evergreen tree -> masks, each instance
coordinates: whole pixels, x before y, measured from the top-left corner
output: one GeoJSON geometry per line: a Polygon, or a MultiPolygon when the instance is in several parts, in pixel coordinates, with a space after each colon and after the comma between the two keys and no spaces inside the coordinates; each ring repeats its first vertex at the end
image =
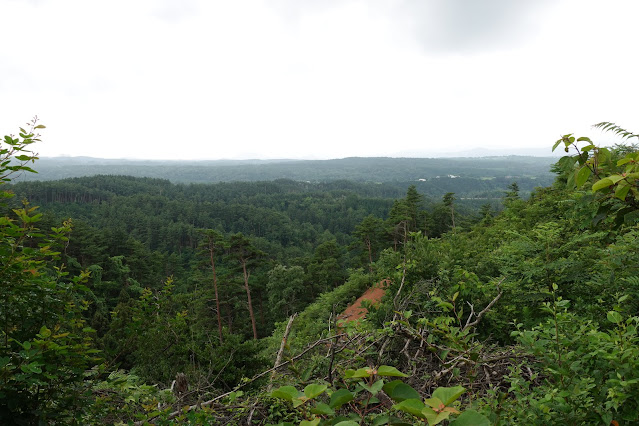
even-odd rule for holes
{"type": "Polygon", "coordinates": [[[258,338],[255,315],[254,312],[249,281],[251,270],[261,259],[265,254],[254,247],[252,241],[241,233],[238,233],[231,236],[229,242],[229,251],[230,257],[238,263],[242,271],[244,286],[246,293],[248,307],[254,339],[258,338]]]}

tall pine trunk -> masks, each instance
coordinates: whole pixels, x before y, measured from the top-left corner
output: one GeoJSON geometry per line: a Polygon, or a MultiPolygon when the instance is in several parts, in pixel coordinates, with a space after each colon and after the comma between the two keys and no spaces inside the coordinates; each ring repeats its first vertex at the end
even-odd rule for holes
{"type": "Polygon", "coordinates": [[[221,311],[218,291],[216,271],[215,264],[214,255],[214,251],[212,247],[210,247],[210,259],[213,275],[213,283],[216,302],[218,328],[220,344],[222,344],[223,340],[222,333],[222,326],[221,311]]]}
{"type": "Polygon", "coordinates": [[[247,294],[247,298],[250,317],[251,320],[254,339],[258,338],[257,334],[255,317],[252,305],[251,295],[249,285],[248,283],[249,275],[246,268],[246,260],[242,258],[241,260],[244,276],[245,289],[247,294]]]}

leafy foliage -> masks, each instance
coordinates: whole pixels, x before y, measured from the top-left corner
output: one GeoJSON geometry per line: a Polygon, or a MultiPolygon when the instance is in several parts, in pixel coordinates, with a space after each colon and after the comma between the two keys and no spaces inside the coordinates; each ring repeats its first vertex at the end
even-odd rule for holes
{"type": "MultiPolygon", "coordinates": [[[[22,423],[51,422],[78,422],[88,405],[91,375],[86,370],[97,363],[96,351],[91,345],[93,330],[87,326],[82,314],[88,303],[82,299],[88,274],[84,273],[73,277],[68,275],[62,262],[60,250],[68,240],[71,224],[70,220],[46,232],[37,227],[42,215],[26,203],[22,208],[13,209],[0,218],[0,298],[3,307],[0,312],[0,421],[7,424],[17,419],[22,423]]],[[[38,139],[34,131],[43,127],[34,118],[28,130],[20,129],[19,137],[6,136],[0,150],[3,160],[0,166],[1,186],[0,195],[3,200],[13,197],[5,186],[12,174],[32,170],[23,164],[36,158],[27,148],[38,139]]],[[[7,210],[4,202],[0,208],[7,210]]]]}

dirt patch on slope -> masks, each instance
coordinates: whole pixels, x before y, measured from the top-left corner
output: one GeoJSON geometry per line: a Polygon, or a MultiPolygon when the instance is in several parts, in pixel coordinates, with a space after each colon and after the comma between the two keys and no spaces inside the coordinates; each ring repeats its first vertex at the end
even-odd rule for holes
{"type": "Polygon", "coordinates": [[[344,310],[337,318],[338,321],[343,320],[349,322],[365,317],[368,311],[365,307],[362,306],[362,302],[366,300],[375,305],[379,303],[384,295],[390,282],[389,280],[382,280],[370,288],[351,305],[344,310]]]}

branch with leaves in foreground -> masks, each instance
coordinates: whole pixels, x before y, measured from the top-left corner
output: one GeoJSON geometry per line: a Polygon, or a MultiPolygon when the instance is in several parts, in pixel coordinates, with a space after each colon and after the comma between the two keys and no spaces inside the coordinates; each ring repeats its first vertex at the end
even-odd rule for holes
{"type": "MultiPolygon", "coordinates": [[[[614,148],[598,147],[587,137],[576,137],[571,134],[566,134],[556,141],[553,147],[553,151],[559,146],[563,144],[564,150],[568,153],[572,147],[577,154],[564,156],[558,161],[557,165],[567,178],[567,187],[579,188],[589,183],[593,193],[599,197],[600,207],[595,218],[596,223],[609,216],[613,217],[617,227],[623,223],[632,224],[639,220],[639,148],[635,145],[622,145],[614,148]]],[[[633,138],[639,138],[639,134],[633,133],[609,122],[602,122],[592,126],[606,132],[611,132],[626,140],[633,138]]]]}

